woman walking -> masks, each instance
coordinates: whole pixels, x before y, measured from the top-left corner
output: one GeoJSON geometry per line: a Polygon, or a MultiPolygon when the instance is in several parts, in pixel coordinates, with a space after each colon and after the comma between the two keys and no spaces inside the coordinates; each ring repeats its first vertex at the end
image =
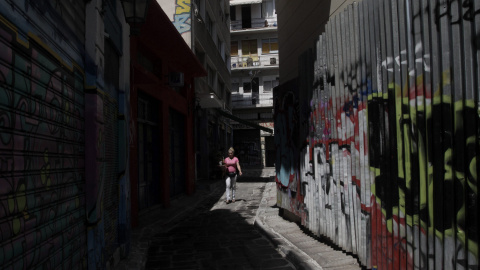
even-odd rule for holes
{"type": "Polygon", "coordinates": [[[228,204],[231,202],[235,202],[235,192],[236,186],[237,172],[241,177],[242,173],[240,165],[238,158],[234,156],[234,151],[233,147],[230,147],[228,151],[228,156],[224,161],[226,169],[227,178],[226,179],[226,203],[228,204]],[[231,198],[230,195],[230,191],[231,193],[231,198]]]}

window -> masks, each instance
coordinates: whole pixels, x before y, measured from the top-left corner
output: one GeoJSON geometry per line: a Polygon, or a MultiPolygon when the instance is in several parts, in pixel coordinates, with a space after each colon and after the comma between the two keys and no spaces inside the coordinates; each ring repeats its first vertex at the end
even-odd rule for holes
{"type": "Polygon", "coordinates": [[[251,55],[257,55],[257,40],[243,40],[242,43],[242,55],[246,56],[251,55]]]}
{"type": "Polygon", "coordinates": [[[250,28],[252,27],[251,22],[251,6],[249,5],[242,5],[241,9],[242,13],[242,28],[245,29],[250,28]]]}
{"type": "Polygon", "coordinates": [[[260,104],[259,103],[259,79],[260,78],[256,77],[252,79],[252,105],[260,104]]]}
{"type": "Polygon", "coordinates": [[[198,48],[195,48],[195,54],[199,60],[202,64],[205,62],[205,53],[201,51],[198,50],[198,48]]]}
{"type": "Polygon", "coordinates": [[[142,120],[144,122],[156,123],[157,119],[157,112],[158,105],[156,102],[156,100],[142,92],[139,92],[138,101],[137,114],[138,120],[142,120]]]}
{"type": "Polygon", "coordinates": [[[235,21],[236,19],[236,6],[230,6],[230,13],[231,21],[235,21]]]}
{"type": "Polygon", "coordinates": [[[222,42],[219,36],[217,36],[217,47],[221,53],[222,42]]]}
{"type": "Polygon", "coordinates": [[[223,41],[219,39],[219,45],[218,49],[219,53],[221,56],[224,62],[225,60],[226,62],[227,57],[226,59],[225,54],[226,56],[225,51],[225,45],[223,41]]]}
{"type": "Polygon", "coordinates": [[[215,71],[209,66],[207,66],[208,78],[208,82],[209,86],[213,88],[214,84],[215,71]]]}
{"type": "Polygon", "coordinates": [[[262,3],[263,14],[264,18],[270,18],[274,17],[274,12],[275,12],[274,8],[274,4],[273,1],[265,0],[262,3]]]}
{"type": "Polygon", "coordinates": [[[263,88],[265,93],[267,92],[271,92],[273,88],[272,87],[272,81],[264,81],[264,83],[263,88]]]}
{"type": "Polygon", "coordinates": [[[112,84],[115,88],[119,88],[119,75],[120,59],[112,43],[107,39],[106,38],[104,44],[105,50],[105,57],[104,55],[105,61],[105,81],[112,84]]]}
{"type": "Polygon", "coordinates": [[[244,82],[243,85],[243,92],[246,93],[251,93],[252,87],[251,83],[249,82],[244,82]]]}
{"type": "Polygon", "coordinates": [[[264,81],[264,85],[263,88],[264,86],[263,90],[264,88],[264,93],[268,93],[272,91],[273,89],[273,88],[277,87],[279,83],[278,79],[276,80],[268,81],[264,81]]]}
{"type": "Polygon", "coordinates": [[[224,84],[220,79],[218,80],[217,81],[217,92],[222,100],[224,97],[224,92],[225,94],[224,88],[224,84]]]}
{"type": "Polygon", "coordinates": [[[231,44],[231,56],[238,56],[238,41],[232,41],[231,44]]]}
{"type": "Polygon", "coordinates": [[[276,38],[271,38],[267,39],[262,39],[262,52],[263,54],[274,53],[278,53],[278,39],[276,38]]]}
{"type": "Polygon", "coordinates": [[[260,78],[256,77],[252,79],[252,87],[253,93],[259,93],[259,79],[260,78]]]}
{"type": "Polygon", "coordinates": [[[206,14],[205,25],[207,30],[211,35],[212,33],[213,27],[213,23],[208,13],[206,14]]]}

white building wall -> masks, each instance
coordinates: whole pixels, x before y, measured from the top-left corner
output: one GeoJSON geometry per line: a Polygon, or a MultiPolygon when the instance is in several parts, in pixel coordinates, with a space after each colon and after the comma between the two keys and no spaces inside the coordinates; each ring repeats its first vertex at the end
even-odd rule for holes
{"type": "Polygon", "coordinates": [[[262,10],[261,4],[255,4],[251,5],[251,15],[252,19],[258,19],[262,18],[262,14],[261,10],[262,10]]]}

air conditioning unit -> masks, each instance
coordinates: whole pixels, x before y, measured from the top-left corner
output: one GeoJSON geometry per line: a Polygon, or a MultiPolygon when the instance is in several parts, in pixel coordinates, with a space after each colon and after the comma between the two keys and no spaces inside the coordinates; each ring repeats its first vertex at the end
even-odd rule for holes
{"type": "Polygon", "coordinates": [[[270,58],[270,63],[271,65],[275,65],[276,63],[276,58],[270,58]]]}

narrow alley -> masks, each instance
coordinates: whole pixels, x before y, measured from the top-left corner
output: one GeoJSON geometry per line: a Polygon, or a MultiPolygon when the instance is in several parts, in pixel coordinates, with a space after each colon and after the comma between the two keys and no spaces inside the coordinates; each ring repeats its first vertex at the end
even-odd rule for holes
{"type": "Polygon", "coordinates": [[[236,203],[225,204],[225,184],[218,180],[202,188],[193,196],[180,198],[171,202],[172,206],[167,209],[156,209],[142,215],[143,223],[132,232],[132,249],[129,257],[118,264],[115,270],[134,269],[332,269],[341,269],[348,270],[361,269],[356,259],[347,254],[305,234],[298,224],[279,217],[279,209],[276,205],[276,183],[269,178],[247,178],[237,183],[236,203]]]}
{"type": "Polygon", "coordinates": [[[146,269],[294,269],[292,265],[278,252],[268,239],[255,229],[254,224],[256,214],[263,191],[266,183],[239,183],[236,203],[226,204],[222,198],[222,193],[217,193],[193,210],[191,214],[170,230],[159,233],[152,238],[148,250],[146,269]]]}
{"type": "MultiPolygon", "coordinates": [[[[140,252],[145,256],[140,256],[125,262],[121,262],[118,269],[136,269],[145,267],[145,269],[296,269],[293,265],[279,252],[265,236],[254,227],[254,223],[266,183],[262,182],[248,182],[238,183],[237,194],[235,203],[226,204],[224,197],[224,185],[220,182],[214,186],[211,192],[199,193],[198,198],[185,198],[186,202],[179,202],[176,206],[172,201],[172,208],[189,209],[168,223],[158,226],[151,230],[146,229],[150,235],[142,235],[146,242],[140,252]]],[[[152,219],[157,216],[164,214],[165,210],[150,213],[152,219]]],[[[140,226],[140,230],[152,226],[140,226]]]]}
{"type": "Polygon", "coordinates": [[[0,270],[35,269],[101,270],[172,269],[302,269],[348,270],[367,269],[429,269],[478,270],[480,263],[478,201],[480,159],[480,0],[86,0],[0,0],[0,270]],[[236,202],[226,204],[227,188],[238,178],[236,202]]]}

